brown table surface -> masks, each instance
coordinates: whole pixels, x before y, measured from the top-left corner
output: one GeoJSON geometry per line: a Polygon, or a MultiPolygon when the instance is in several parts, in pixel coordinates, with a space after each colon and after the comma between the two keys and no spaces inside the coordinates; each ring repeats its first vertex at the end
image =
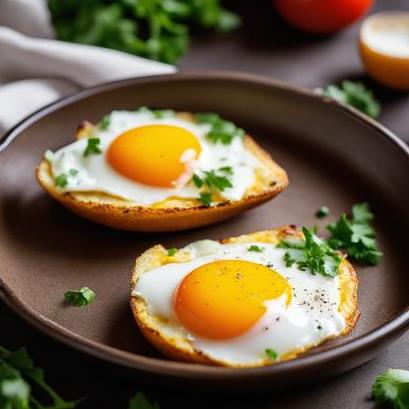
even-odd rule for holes
{"type": "MultiPolygon", "coordinates": [[[[383,89],[365,77],[356,48],[359,23],[333,37],[318,38],[305,35],[289,28],[275,16],[267,0],[239,1],[235,5],[244,18],[244,25],[236,34],[224,37],[208,36],[195,41],[190,51],[180,63],[181,70],[238,70],[266,75],[272,78],[283,79],[305,87],[312,88],[347,78],[363,80],[372,87],[383,104],[383,110],[380,121],[409,143],[409,95],[383,89]]],[[[106,366],[98,362],[47,338],[30,327],[0,303],[0,344],[12,348],[26,345],[37,364],[45,369],[48,381],[66,398],[89,397],[78,407],[97,409],[126,409],[128,398],[142,388],[140,380],[128,373],[124,373],[111,366],[106,366]]],[[[314,409],[321,408],[374,408],[373,403],[369,399],[371,385],[375,376],[390,367],[409,369],[409,333],[376,359],[350,372],[316,386],[301,390],[270,394],[259,394],[249,397],[242,397],[238,395],[223,396],[206,393],[193,394],[188,391],[165,391],[156,386],[148,387],[149,395],[160,402],[162,409],[173,407],[186,408],[280,408],[314,409]]],[[[409,2],[405,0],[378,0],[374,10],[389,9],[409,9],[409,2]]]]}

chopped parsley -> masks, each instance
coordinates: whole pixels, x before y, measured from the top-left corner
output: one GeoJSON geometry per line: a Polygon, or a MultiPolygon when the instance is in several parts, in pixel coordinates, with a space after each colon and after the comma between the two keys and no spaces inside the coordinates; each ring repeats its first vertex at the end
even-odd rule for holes
{"type": "Polygon", "coordinates": [[[201,192],[199,196],[199,201],[200,201],[206,206],[210,206],[212,202],[212,194],[208,192],[201,192]]]}
{"type": "Polygon", "coordinates": [[[210,130],[206,136],[208,140],[214,143],[219,142],[226,145],[230,144],[235,137],[243,137],[245,133],[244,130],[238,127],[232,122],[226,120],[222,118],[217,114],[213,113],[199,113],[195,115],[196,122],[207,124],[211,126],[210,130]]]}
{"type": "Polygon", "coordinates": [[[43,408],[52,409],[71,409],[76,407],[77,402],[68,402],[63,399],[46,383],[43,370],[34,366],[34,364],[24,347],[14,352],[0,346],[0,408],[15,409],[43,408]],[[47,403],[41,401],[47,399],[47,403]]]}
{"type": "Polygon", "coordinates": [[[66,173],[62,173],[55,177],[54,181],[56,186],[61,187],[63,188],[67,186],[68,182],[68,177],[66,173]]]}
{"type": "Polygon", "coordinates": [[[304,240],[283,241],[278,244],[278,248],[284,248],[289,250],[284,254],[284,260],[287,267],[291,267],[292,265],[296,264],[299,269],[303,271],[309,271],[312,275],[319,274],[330,277],[335,277],[338,273],[338,269],[341,262],[342,258],[338,253],[327,244],[325,240],[316,236],[313,230],[306,227],[303,227],[304,240]]]}
{"type": "Polygon", "coordinates": [[[56,186],[61,187],[63,188],[67,186],[69,176],[74,177],[78,174],[78,170],[74,169],[70,169],[68,172],[68,174],[66,173],[62,173],[55,177],[54,181],[56,186]]]}
{"type": "Polygon", "coordinates": [[[95,292],[87,287],[83,287],[76,291],[70,291],[66,292],[64,296],[66,301],[71,305],[77,307],[82,307],[86,306],[90,304],[95,300],[96,296],[95,292]]]}
{"type": "Polygon", "coordinates": [[[128,409],[159,409],[159,405],[157,402],[153,402],[147,399],[147,397],[141,392],[140,392],[135,395],[132,398],[129,402],[129,404],[128,409]]]}
{"type": "Polygon", "coordinates": [[[339,102],[352,106],[366,114],[374,118],[378,118],[381,108],[380,104],[374,97],[372,91],[365,87],[365,85],[359,82],[346,81],[342,82],[341,86],[329,85],[324,89],[324,95],[336,100],[339,102]]]}
{"type": "Polygon", "coordinates": [[[207,171],[203,171],[203,176],[200,176],[194,173],[192,180],[196,187],[200,188],[205,185],[210,188],[222,191],[233,186],[226,174],[232,174],[231,167],[226,167],[224,168],[219,168],[216,172],[215,170],[207,171]],[[229,171],[224,170],[229,168],[229,171]]]}
{"type": "Polygon", "coordinates": [[[83,153],[84,156],[86,157],[92,154],[98,154],[102,153],[102,150],[100,148],[100,138],[92,137],[87,139],[87,145],[83,153]]]}
{"type": "Polygon", "coordinates": [[[387,371],[377,377],[372,387],[372,396],[376,403],[380,405],[390,404],[395,409],[409,409],[409,370],[389,369],[387,371]]]}
{"type": "Polygon", "coordinates": [[[177,253],[178,249],[174,247],[172,247],[167,250],[167,255],[169,256],[173,256],[177,253]]]}
{"type": "Polygon", "coordinates": [[[353,260],[374,265],[378,263],[383,254],[379,251],[376,240],[376,233],[369,223],[374,217],[367,203],[362,203],[353,205],[352,212],[352,218],[348,218],[344,213],[336,223],[329,224],[327,228],[331,234],[327,244],[334,249],[343,249],[349,256],[353,260]]]}
{"type": "Polygon", "coordinates": [[[227,166],[217,169],[219,170],[202,171],[200,177],[197,173],[193,175],[192,180],[193,184],[199,189],[205,186],[211,191],[201,192],[199,196],[199,200],[204,204],[208,206],[212,203],[212,192],[217,191],[222,191],[233,186],[227,175],[231,175],[233,172],[232,167],[227,166]]]}
{"type": "Polygon", "coordinates": [[[330,215],[330,209],[326,206],[322,206],[316,211],[315,216],[318,218],[324,218],[330,215]]]}
{"type": "Polygon", "coordinates": [[[109,128],[111,120],[110,117],[110,115],[105,115],[101,120],[98,125],[99,129],[102,130],[107,130],[109,128]]]}
{"type": "Polygon", "coordinates": [[[265,354],[268,355],[266,356],[272,360],[276,360],[278,358],[278,354],[277,352],[273,350],[268,348],[268,349],[265,350],[265,354]]]}
{"type": "Polygon", "coordinates": [[[265,249],[256,245],[252,245],[247,248],[247,251],[252,252],[263,252],[264,250],[265,249]]]}

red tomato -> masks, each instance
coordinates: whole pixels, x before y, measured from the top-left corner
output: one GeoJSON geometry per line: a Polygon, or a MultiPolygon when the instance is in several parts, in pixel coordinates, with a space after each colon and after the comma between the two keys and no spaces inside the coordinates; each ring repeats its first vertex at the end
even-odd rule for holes
{"type": "Polygon", "coordinates": [[[373,0],[275,0],[275,3],[280,13],[288,22],[297,27],[308,32],[325,34],[335,32],[350,24],[358,19],[371,7],[373,0]]]}

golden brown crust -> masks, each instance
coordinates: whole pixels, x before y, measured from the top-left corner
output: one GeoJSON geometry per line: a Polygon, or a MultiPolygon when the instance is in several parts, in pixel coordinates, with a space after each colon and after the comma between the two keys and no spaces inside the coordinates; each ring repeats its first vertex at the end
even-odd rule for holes
{"type": "MultiPolygon", "coordinates": [[[[143,298],[133,295],[132,291],[141,275],[154,268],[172,262],[184,262],[184,253],[178,252],[174,257],[167,256],[167,250],[161,245],[156,245],[146,251],[136,259],[132,272],[130,304],[135,320],[143,335],[159,350],[167,356],[176,360],[220,366],[243,367],[255,365],[231,365],[212,359],[199,351],[187,340],[168,336],[161,331],[161,326],[164,322],[161,318],[151,315],[148,310],[147,304],[143,298]]],[[[341,300],[339,308],[346,322],[346,326],[341,335],[347,335],[355,326],[360,314],[358,306],[358,280],[355,270],[345,258],[341,263],[339,272],[341,292],[341,300]]],[[[277,243],[282,240],[297,237],[302,237],[302,233],[293,226],[284,226],[276,229],[252,233],[226,239],[219,240],[220,243],[243,243],[254,242],[277,243]]],[[[293,359],[306,352],[306,348],[301,348],[290,353],[281,358],[281,361],[293,359]]],[[[265,359],[258,366],[273,364],[269,359],[265,359]]]]}
{"type": "MultiPolygon", "coordinates": [[[[257,182],[249,189],[241,200],[220,202],[210,207],[203,206],[197,199],[188,199],[170,198],[150,206],[138,206],[128,201],[109,195],[96,192],[66,192],[56,187],[48,162],[44,158],[36,170],[36,178],[44,190],[63,205],[78,215],[104,225],[123,230],[151,232],[159,232],[183,230],[211,224],[224,220],[263,203],[273,198],[285,189],[288,184],[288,178],[286,173],[250,136],[246,135],[245,140],[246,146],[260,161],[263,165],[262,169],[257,176],[257,182]]],[[[77,130],[77,139],[92,136],[93,125],[88,122],[83,122],[77,130]]],[[[186,119],[191,118],[191,114],[179,113],[186,119]]]]}

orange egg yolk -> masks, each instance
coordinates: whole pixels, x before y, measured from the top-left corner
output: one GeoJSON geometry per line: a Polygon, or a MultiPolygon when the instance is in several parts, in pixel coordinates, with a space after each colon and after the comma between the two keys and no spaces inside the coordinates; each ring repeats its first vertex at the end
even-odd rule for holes
{"type": "Polygon", "coordinates": [[[190,163],[198,157],[201,151],[201,146],[197,138],[187,130],[176,126],[166,125],[149,125],[129,130],[117,137],[110,145],[107,152],[107,159],[110,165],[118,172],[124,176],[135,181],[146,185],[158,187],[172,187],[187,170],[190,163]]]}
{"type": "Polygon", "coordinates": [[[263,265],[247,261],[237,260],[222,260],[208,263],[195,269],[184,278],[176,291],[174,308],[179,319],[186,329],[199,336],[212,339],[226,339],[238,336],[249,330],[263,316],[266,311],[265,301],[279,298],[285,293],[287,297],[287,305],[291,300],[292,294],[291,287],[286,279],[273,270],[263,265]]]}

